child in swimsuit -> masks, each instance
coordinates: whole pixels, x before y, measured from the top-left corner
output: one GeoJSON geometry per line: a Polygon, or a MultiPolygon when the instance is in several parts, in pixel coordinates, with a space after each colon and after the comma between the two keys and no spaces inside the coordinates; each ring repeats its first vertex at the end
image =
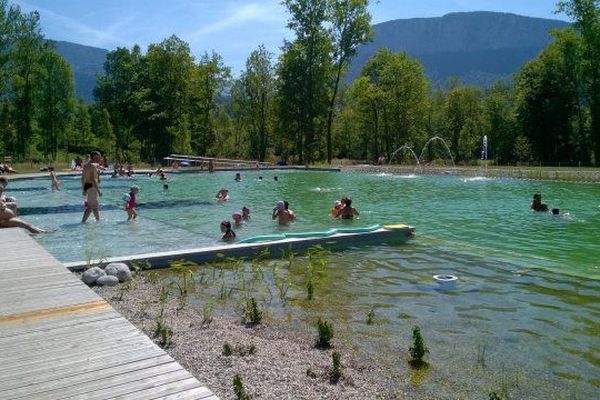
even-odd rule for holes
{"type": "Polygon", "coordinates": [[[233,213],[232,218],[233,219],[236,226],[236,227],[240,227],[242,224],[243,217],[241,212],[237,211],[233,213]]]}
{"type": "Polygon", "coordinates": [[[229,197],[228,190],[224,188],[223,188],[217,193],[216,198],[219,201],[225,201],[229,200],[229,197]]]}
{"type": "Polygon", "coordinates": [[[48,169],[50,173],[51,182],[51,186],[52,190],[56,190],[59,191],[62,184],[58,179],[54,170],[54,167],[49,167],[48,169]]]}
{"type": "Polygon", "coordinates": [[[232,241],[236,238],[236,234],[235,233],[231,228],[231,223],[228,221],[222,221],[220,227],[221,232],[223,233],[222,240],[226,242],[228,242],[232,241]]]}
{"type": "Polygon", "coordinates": [[[242,218],[244,221],[248,221],[250,218],[250,209],[248,207],[244,206],[242,209],[242,218]]]}
{"type": "Polygon", "coordinates": [[[353,219],[354,217],[359,215],[359,213],[356,209],[351,206],[352,204],[352,199],[349,197],[345,197],[343,200],[344,207],[342,208],[338,214],[338,217],[340,217],[343,219],[353,219]]]}
{"type": "Polygon", "coordinates": [[[125,209],[128,215],[128,221],[135,220],[137,217],[136,207],[137,203],[137,194],[139,191],[139,187],[134,185],[131,188],[129,193],[126,198],[125,209]]]}

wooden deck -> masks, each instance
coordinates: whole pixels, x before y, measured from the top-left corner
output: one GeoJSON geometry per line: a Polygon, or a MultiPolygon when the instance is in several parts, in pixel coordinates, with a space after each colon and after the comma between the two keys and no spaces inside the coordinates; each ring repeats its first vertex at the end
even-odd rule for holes
{"type": "Polygon", "coordinates": [[[119,398],[135,400],[166,399],[195,399],[218,400],[212,393],[169,356],[64,267],[21,229],[1,229],[0,234],[0,399],[87,399],[94,400],[119,398]]]}

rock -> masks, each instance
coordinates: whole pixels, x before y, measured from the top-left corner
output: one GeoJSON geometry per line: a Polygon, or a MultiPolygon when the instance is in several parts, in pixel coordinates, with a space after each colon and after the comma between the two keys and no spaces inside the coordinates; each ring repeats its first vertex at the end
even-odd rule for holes
{"type": "Polygon", "coordinates": [[[107,275],[113,276],[117,277],[120,282],[128,281],[132,278],[131,272],[129,268],[126,264],[122,263],[111,263],[106,266],[105,271],[107,275]]]}
{"type": "Polygon", "coordinates": [[[105,271],[98,267],[92,267],[84,272],[82,276],[82,281],[88,285],[91,285],[95,283],[96,283],[97,279],[106,275],[105,271]]]}
{"type": "Polygon", "coordinates": [[[100,285],[101,286],[115,286],[119,284],[119,279],[115,276],[110,275],[106,275],[97,279],[96,284],[100,285]]]}

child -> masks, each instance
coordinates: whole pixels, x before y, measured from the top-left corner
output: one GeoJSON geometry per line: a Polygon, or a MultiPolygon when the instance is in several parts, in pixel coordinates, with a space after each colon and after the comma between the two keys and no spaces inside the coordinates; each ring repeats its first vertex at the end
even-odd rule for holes
{"type": "Polygon", "coordinates": [[[50,173],[50,177],[52,182],[51,185],[52,190],[56,190],[59,191],[62,184],[58,179],[54,171],[54,167],[49,167],[48,169],[50,173]]]}
{"type": "Polygon", "coordinates": [[[84,184],[84,195],[86,196],[86,200],[84,201],[84,205],[85,209],[83,218],[81,223],[86,223],[89,216],[90,212],[92,212],[97,222],[99,222],[100,217],[99,216],[99,203],[96,196],[92,197],[88,196],[88,191],[93,188],[93,184],[89,182],[84,184]]]}
{"type": "Polygon", "coordinates": [[[125,210],[128,215],[128,221],[135,220],[137,217],[137,213],[135,209],[137,202],[137,194],[139,191],[139,187],[135,185],[131,187],[129,194],[125,195],[125,210]]]}
{"type": "Polygon", "coordinates": [[[231,223],[228,221],[222,221],[220,227],[222,234],[223,232],[222,240],[226,242],[228,242],[232,241],[236,238],[236,234],[235,233],[231,228],[231,223]]]}
{"type": "Polygon", "coordinates": [[[248,221],[250,218],[250,209],[246,206],[245,205],[242,209],[242,218],[244,221],[248,221]]]}
{"type": "Polygon", "coordinates": [[[241,212],[237,211],[233,213],[232,217],[236,226],[236,227],[240,227],[242,225],[242,221],[243,217],[241,212]]]}
{"type": "Polygon", "coordinates": [[[334,206],[334,207],[331,211],[331,213],[332,217],[337,218],[343,207],[343,206],[342,202],[338,200],[339,201],[335,201],[334,206]]]}

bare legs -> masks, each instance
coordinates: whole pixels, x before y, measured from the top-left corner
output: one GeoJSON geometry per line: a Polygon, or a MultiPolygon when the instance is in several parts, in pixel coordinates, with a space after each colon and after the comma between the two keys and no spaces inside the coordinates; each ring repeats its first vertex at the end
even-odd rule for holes
{"type": "Polygon", "coordinates": [[[93,209],[88,207],[88,208],[85,209],[82,220],[82,223],[86,223],[88,219],[92,212],[93,212],[95,218],[98,223],[100,219],[98,208],[93,208],[93,209]]]}
{"type": "Polygon", "coordinates": [[[0,221],[0,227],[9,228],[23,228],[27,230],[32,233],[38,234],[41,233],[45,233],[45,231],[19,218],[14,217],[10,219],[0,221]]]}

